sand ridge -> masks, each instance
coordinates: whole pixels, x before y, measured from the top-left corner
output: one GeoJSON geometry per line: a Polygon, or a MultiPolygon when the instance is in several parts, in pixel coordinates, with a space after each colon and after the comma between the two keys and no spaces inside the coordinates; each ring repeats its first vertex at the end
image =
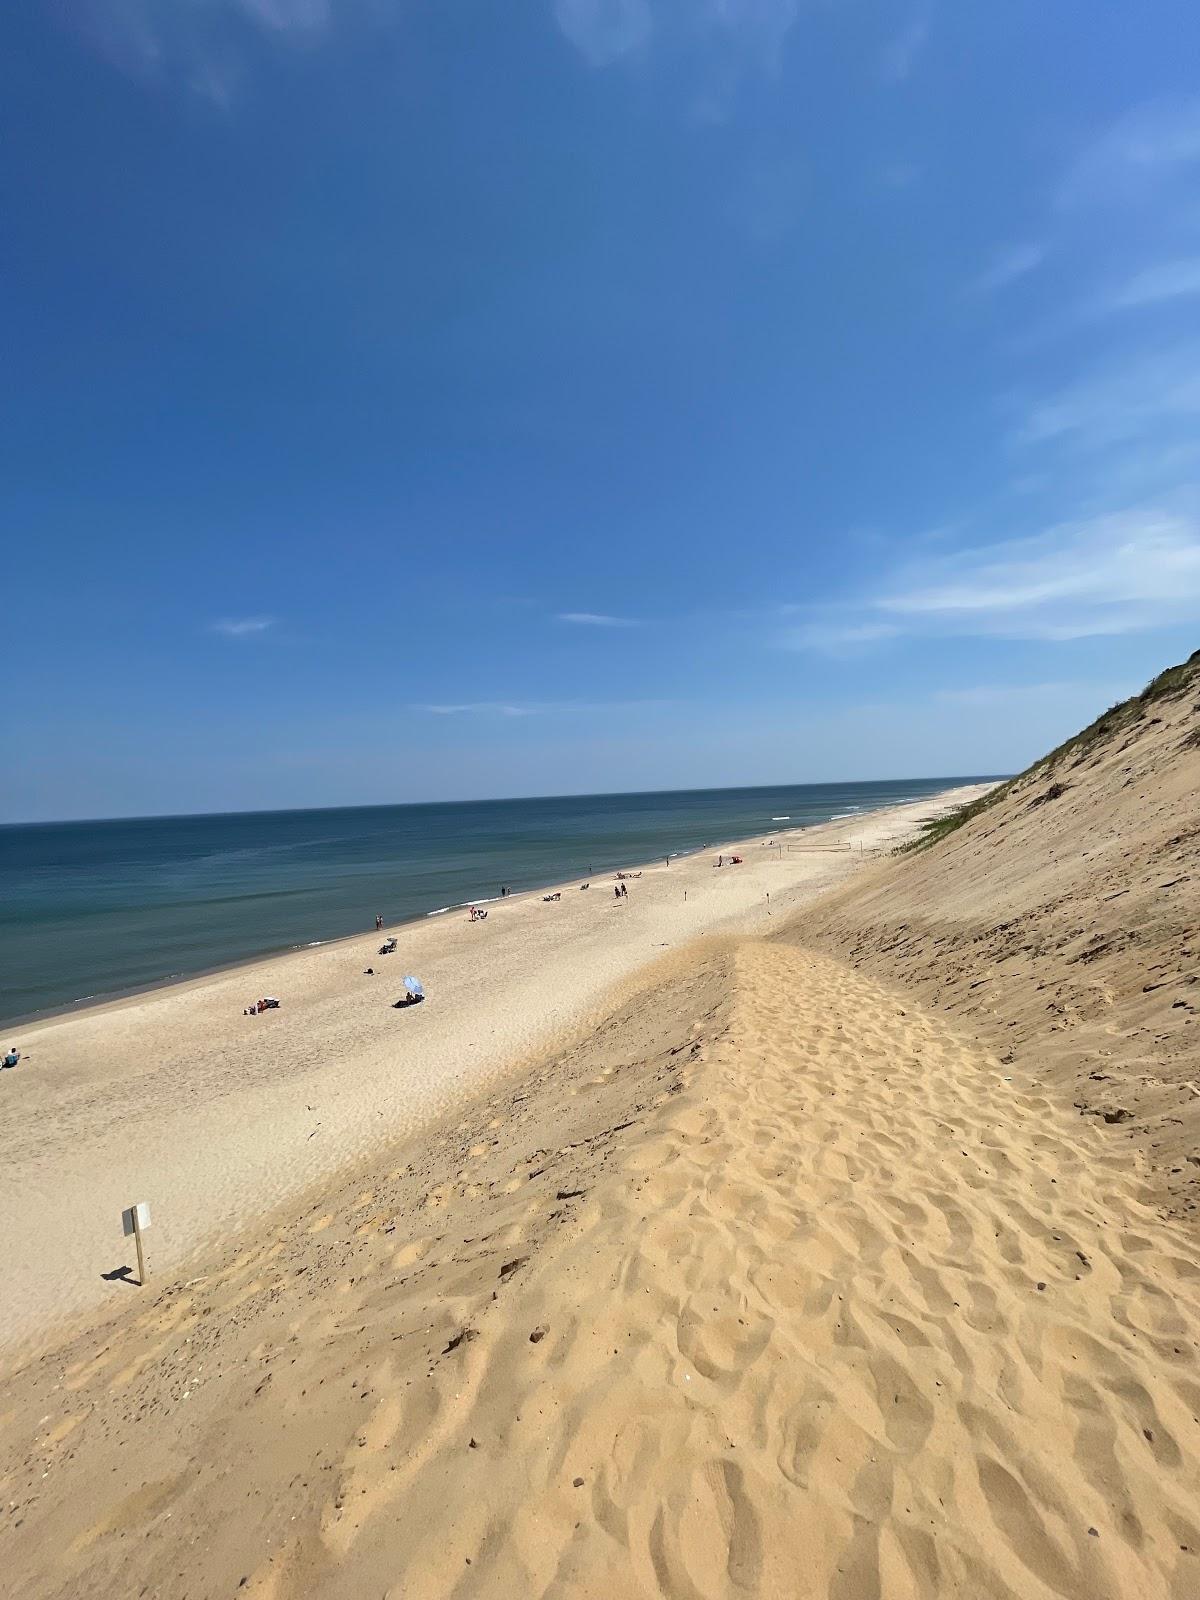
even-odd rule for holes
{"type": "Polygon", "coordinates": [[[828,956],[740,938],[668,959],[651,986],[568,1056],[442,1132],[422,1171],[384,1173],[134,1313],[98,1348],[86,1339],[5,1386],[4,1495],[20,1507],[5,1529],[10,1574],[49,1599],[119,1593],[270,1597],[589,1595],[868,1597],[1191,1597],[1200,1571],[1200,1263],[1189,1235],[1147,1206],[1142,1182],[1099,1130],[1024,1084],[943,1019],[828,956]]]}

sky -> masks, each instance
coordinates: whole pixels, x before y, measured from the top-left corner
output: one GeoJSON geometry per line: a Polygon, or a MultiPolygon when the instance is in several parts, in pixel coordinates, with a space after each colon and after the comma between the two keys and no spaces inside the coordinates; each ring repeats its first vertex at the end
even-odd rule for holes
{"type": "Polygon", "coordinates": [[[0,12],[3,383],[0,492],[6,624],[3,821],[574,792],[1010,772],[1200,645],[1200,12],[1192,2],[1102,6],[1087,0],[511,0],[32,0],[0,12]]]}

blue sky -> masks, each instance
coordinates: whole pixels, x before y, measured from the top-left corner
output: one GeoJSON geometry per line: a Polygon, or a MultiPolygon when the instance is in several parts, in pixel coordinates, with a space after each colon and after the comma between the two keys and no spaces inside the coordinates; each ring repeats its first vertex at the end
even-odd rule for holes
{"type": "Polygon", "coordinates": [[[1013,770],[1200,642],[1200,14],[1193,4],[923,3],[919,0],[556,0],[500,5],[352,0],[32,0],[0,17],[5,146],[3,521],[7,532],[6,819],[1013,770]]]}

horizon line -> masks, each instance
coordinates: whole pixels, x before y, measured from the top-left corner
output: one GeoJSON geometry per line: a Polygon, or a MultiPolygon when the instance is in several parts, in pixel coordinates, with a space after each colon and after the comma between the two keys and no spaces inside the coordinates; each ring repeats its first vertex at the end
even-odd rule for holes
{"type": "Polygon", "coordinates": [[[892,775],[867,779],[831,779],[750,784],[696,785],[686,787],[593,791],[589,790],[536,794],[519,794],[407,801],[358,802],[353,804],[282,807],[257,807],[189,812],[134,813],[58,818],[0,820],[0,829],[43,827],[63,827],[122,822],[149,822],[228,817],[311,814],[328,812],[418,808],[422,806],[458,806],[512,803],[524,801],[649,796],[671,794],[719,793],[740,790],[800,789],[873,784],[929,782],[955,784],[990,781],[1012,777],[1013,773],[892,775]]]}

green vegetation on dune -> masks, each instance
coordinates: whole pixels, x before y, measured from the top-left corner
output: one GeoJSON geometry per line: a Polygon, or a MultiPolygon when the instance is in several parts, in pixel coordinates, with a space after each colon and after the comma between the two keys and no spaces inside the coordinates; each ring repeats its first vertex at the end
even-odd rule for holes
{"type": "Polygon", "coordinates": [[[1015,786],[1025,774],[1021,774],[1008,780],[974,800],[944,815],[921,824],[921,830],[915,838],[898,847],[893,853],[899,855],[925,849],[936,843],[991,807],[1015,786]]]}
{"type": "MultiPolygon", "coordinates": [[[[1117,735],[1133,730],[1146,716],[1148,708],[1177,701],[1200,684],[1200,650],[1196,650],[1184,662],[1163,670],[1138,694],[1114,705],[1090,724],[1017,775],[977,799],[945,815],[924,823],[918,836],[893,852],[898,855],[923,850],[937,843],[1033,780],[1045,778],[1071,756],[1067,771],[1079,766],[1099,745],[1117,735]]],[[[1069,785],[1054,782],[1044,794],[1033,799],[1032,805],[1059,798],[1069,785]]],[[[1200,724],[1183,739],[1184,748],[1193,748],[1200,743],[1200,724]]]]}

